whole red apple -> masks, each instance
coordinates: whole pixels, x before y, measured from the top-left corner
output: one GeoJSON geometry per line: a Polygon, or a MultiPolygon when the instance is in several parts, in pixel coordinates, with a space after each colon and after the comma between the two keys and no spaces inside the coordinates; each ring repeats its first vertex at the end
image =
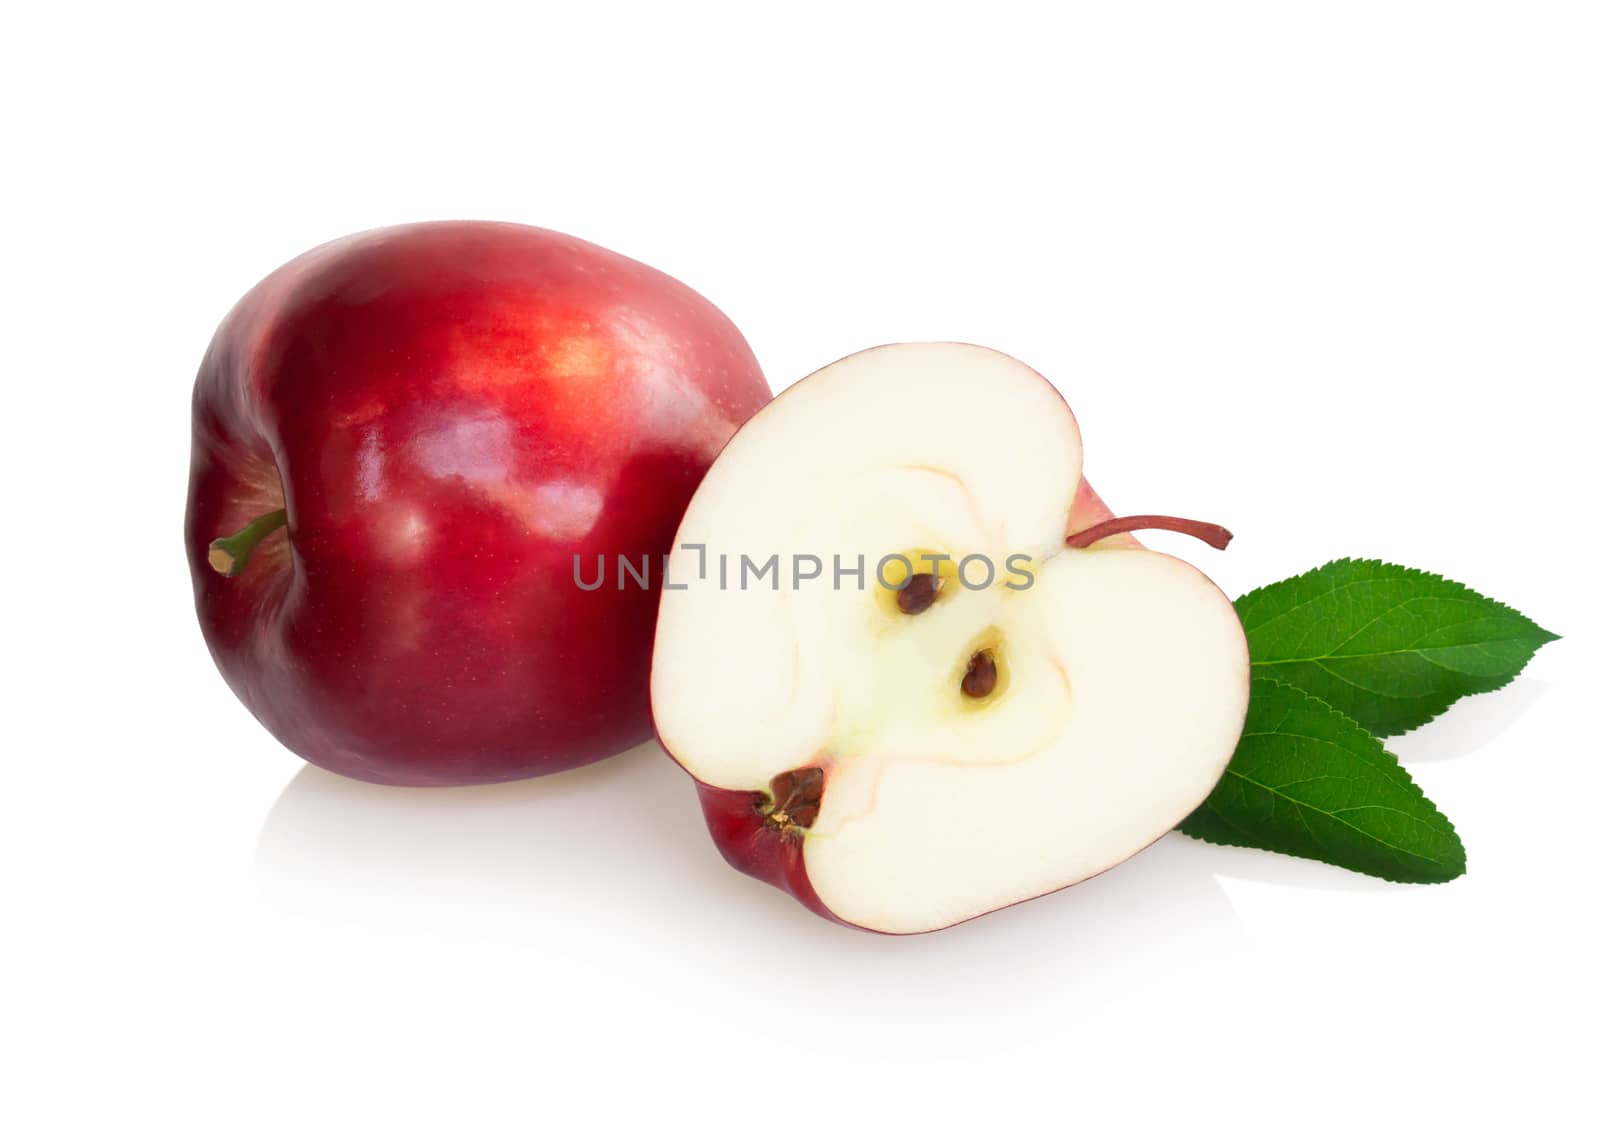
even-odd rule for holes
{"type": "Polygon", "coordinates": [[[753,353],[732,323],[697,292],[652,268],[564,234],[506,223],[448,222],[380,229],[331,242],[290,261],[246,295],[219,327],[197,375],[186,540],[199,620],[216,663],[235,693],[277,738],[308,761],[359,779],[391,784],[442,785],[494,782],[553,772],[605,757],[649,737],[648,673],[659,583],[619,577],[618,556],[658,573],[685,507],[711,461],[738,425],[771,398],[753,353]],[[575,556],[589,585],[604,563],[604,585],[590,590],[576,585],[575,556]]]}

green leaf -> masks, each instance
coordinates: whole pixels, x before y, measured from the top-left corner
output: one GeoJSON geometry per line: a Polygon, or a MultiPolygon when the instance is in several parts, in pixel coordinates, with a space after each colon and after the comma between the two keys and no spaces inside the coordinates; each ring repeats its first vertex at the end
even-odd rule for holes
{"type": "Polygon", "coordinates": [[[1224,776],[1207,800],[1179,828],[1183,833],[1210,842],[1254,848],[1314,859],[1397,882],[1444,882],[1465,873],[1465,852],[1451,824],[1424,795],[1381,742],[1335,708],[1298,689],[1264,677],[1254,677],[1244,733],[1224,776]]]}
{"type": "Polygon", "coordinates": [[[1378,561],[1344,559],[1245,594],[1235,604],[1248,638],[1254,672],[1303,688],[1350,716],[1379,737],[1401,733],[1427,722],[1463,696],[1500,688],[1518,675],[1538,648],[1558,637],[1510,608],[1439,576],[1378,561]]]}

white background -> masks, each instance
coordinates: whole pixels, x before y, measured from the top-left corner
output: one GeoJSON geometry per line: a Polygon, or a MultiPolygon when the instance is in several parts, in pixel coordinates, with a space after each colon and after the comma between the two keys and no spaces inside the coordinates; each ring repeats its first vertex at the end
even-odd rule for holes
{"type": "Polygon", "coordinates": [[[4,31],[5,590],[3,1064],[0,1124],[14,1130],[397,1130],[1447,1129],[1478,1124],[1563,1131],[1593,1122],[1595,729],[1594,388],[1600,373],[1600,35],[1588,4],[1266,3],[1050,5],[597,5],[25,5],[4,31]],[[1233,594],[1341,555],[1376,555],[1455,576],[1563,633],[1516,684],[1392,745],[1464,836],[1471,872],[1442,888],[1393,887],[1318,865],[1169,838],[1128,865],[1073,890],[922,939],[885,939],[834,927],[723,865],[703,830],[689,781],[652,747],[580,772],[499,788],[432,792],[371,788],[307,769],[254,724],[216,675],[195,626],[181,542],[192,374],[217,319],[256,278],[310,245],[354,229],[435,217],[499,217],[567,230],[664,268],[712,297],[743,328],[777,388],[850,351],[889,340],[951,337],[1005,348],[1054,378],[1079,415],[1091,479],[1117,508],[1218,519],[1239,534],[1226,554],[1174,543],[1233,594]]]}

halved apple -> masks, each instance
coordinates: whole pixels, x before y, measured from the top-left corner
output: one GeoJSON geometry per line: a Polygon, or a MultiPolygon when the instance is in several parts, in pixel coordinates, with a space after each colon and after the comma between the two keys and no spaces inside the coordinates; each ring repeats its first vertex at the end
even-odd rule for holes
{"type": "Polygon", "coordinates": [[[785,391],[736,433],[698,488],[678,533],[660,609],[652,676],[653,713],[662,744],[697,781],[713,837],[730,864],[790,892],[815,911],[846,924],[894,934],[933,930],[1073,884],[1127,859],[1179,823],[1217,783],[1239,737],[1247,705],[1249,661],[1243,632],[1229,600],[1189,563],[1139,547],[1121,528],[1081,477],[1080,433],[1066,402],[1042,376],[1008,356],[972,345],[932,343],[879,347],[834,363],[785,391]]]}

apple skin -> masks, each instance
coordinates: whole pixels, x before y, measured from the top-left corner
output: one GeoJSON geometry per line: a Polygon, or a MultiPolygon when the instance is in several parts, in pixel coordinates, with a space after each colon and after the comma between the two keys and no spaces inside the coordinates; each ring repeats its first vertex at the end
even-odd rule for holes
{"type": "Polygon", "coordinates": [[[238,697],[279,740],[311,763],[364,781],[410,785],[460,785],[510,780],[572,768],[615,753],[650,737],[648,676],[662,558],[701,476],[736,428],[772,396],[754,355],[734,325],[703,297],[662,272],[552,230],[485,222],[440,222],[374,230],[322,245],[280,268],[244,297],[218,329],[196,377],[186,543],[199,621],[215,662],[238,697]],[[235,578],[208,567],[208,544],[281,507],[288,525],[267,537],[235,578]],[[652,557],[651,586],[617,588],[616,556],[652,557]],[[588,592],[574,584],[574,555],[590,581],[603,555],[606,585],[588,592]]]}
{"type": "MultiPolygon", "coordinates": [[[[716,847],[730,866],[791,895],[809,910],[833,922],[853,928],[865,928],[837,917],[820,899],[809,880],[804,863],[802,837],[769,826],[763,809],[771,802],[764,793],[720,788],[695,780],[706,824],[716,847]]],[[[1070,533],[1084,530],[1115,516],[1086,480],[1081,480],[1069,512],[1069,522],[1062,540],[1070,533]]],[[[1140,547],[1138,540],[1130,534],[1123,533],[1101,541],[1106,546],[1140,547]]]]}
{"type": "Polygon", "coordinates": [[[803,837],[769,827],[762,808],[771,802],[764,793],[718,788],[696,780],[699,799],[712,840],[727,863],[738,870],[788,893],[814,913],[842,925],[851,925],[837,917],[823,904],[809,881],[803,858],[803,837]]]}

